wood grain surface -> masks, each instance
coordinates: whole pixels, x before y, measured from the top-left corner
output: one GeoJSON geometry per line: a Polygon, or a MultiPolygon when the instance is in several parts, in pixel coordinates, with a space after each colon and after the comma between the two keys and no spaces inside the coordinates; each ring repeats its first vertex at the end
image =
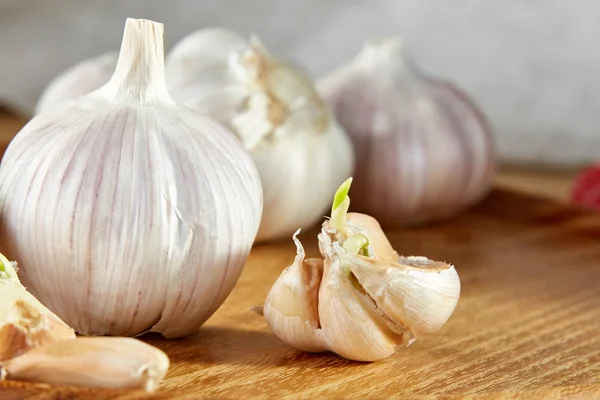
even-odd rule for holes
{"type": "MultiPolygon", "coordinates": [[[[291,349],[271,334],[262,318],[250,311],[251,307],[261,303],[281,270],[291,263],[295,253],[291,240],[254,248],[240,281],[226,302],[194,337],[168,341],[152,335],[142,338],[168,352],[173,365],[160,391],[151,396],[142,393],[48,386],[8,382],[0,386],[1,399],[81,398],[154,399],[237,398],[265,397],[276,398],[337,398],[538,399],[553,398],[592,399],[600,396],[600,215],[543,200],[497,189],[477,208],[443,224],[416,229],[389,231],[389,237],[398,251],[406,255],[424,255],[455,264],[462,281],[463,291],[455,314],[439,334],[402,349],[386,360],[368,364],[348,361],[332,354],[308,354],[291,349]]],[[[315,231],[304,233],[301,238],[309,254],[317,255],[315,231]]]]}
{"type": "MultiPolygon", "coordinates": [[[[142,392],[54,386],[16,382],[0,382],[0,399],[147,399],[248,398],[381,398],[468,399],[600,399],[600,215],[498,188],[478,207],[450,221],[423,228],[387,232],[393,244],[403,255],[423,255],[455,264],[463,285],[462,296],[455,314],[439,334],[402,349],[386,360],[369,364],[350,362],[332,354],[307,354],[292,349],[273,336],[262,318],[250,311],[252,306],[261,304],[280,271],[292,262],[295,250],[291,240],[255,247],[238,284],[226,302],[194,337],[169,341],[148,334],[142,339],[167,351],[173,365],[161,389],[152,396],[142,392]]],[[[4,148],[21,123],[0,113],[0,151],[4,148]]],[[[315,230],[300,236],[310,255],[317,255],[315,230]]],[[[535,180],[527,180],[527,174],[512,173],[525,191],[535,180]]],[[[567,187],[565,182],[545,181],[553,190],[567,187]]],[[[500,184],[510,187],[515,180],[501,179],[500,184]]]]}

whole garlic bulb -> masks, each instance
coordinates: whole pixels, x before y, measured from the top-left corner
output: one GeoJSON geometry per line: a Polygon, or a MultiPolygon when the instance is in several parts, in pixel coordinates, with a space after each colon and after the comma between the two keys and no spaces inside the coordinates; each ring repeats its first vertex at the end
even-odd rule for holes
{"type": "Polygon", "coordinates": [[[167,337],[177,337],[193,333],[225,300],[241,273],[260,223],[262,199],[260,178],[249,156],[232,133],[216,122],[174,102],[168,94],[164,78],[163,25],[152,21],[127,19],[116,72],[106,85],[86,96],[71,100],[38,115],[29,122],[10,144],[0,167],[0,240],[7,254],[22,263],[21,279],[44,304],[81,334],[127,336],[147,331],[158,332],[167,337]]]}
{"type": "Polygon", "coordinates": [[[374,216],[384,225],[400,225],[424,223],[451,216],[478,202],[490,190],[494,169],[494,152],[490,128],[480,111],[458,88],[447,82],[429,77],[419,70],[405,54],[398,38],[383,38],[368,42],[350,64],[331,73],[319,82],[319,89],[337,118],[353,140],[357,162],[354,178],[355,191],[354,202],[357,210],[374,216]]]}
{"type": "Polygon", "coordinates": [[[44,90],[37,102],[35,112],[37,114],[46,110],[65,100],[82,96],[88,94],[106,84],[109,80],[114,72],[118,57],[118,52],[110,52],[81,62],[69,68],[52,80],[44,90]]]}
{"type": "Polygon", "coordinates": [[[306,228],[315,225],[325,213],[330,199],[337,187],[351,174],[353,166],[353,153],[349,139],[329,113],[312,84],[303,74],[288,64],[273,58],[255,37],[249,41],[230,31],[219,29],[206,29],[191,34],[173,48],[167,59],[167,83],[170,91],[175,99],[197,111],[214,117],[231,129],[249,150],[261,176],[264,194],[264,211],[257,241],[273,239],[291,235],[298,227],[306,228]]]}
{"type": "Polygon", "coordinates": [[[401,257],[395,252],[376,220],[364,214],[348,213],[349,201],[347,195],[351,181],[347,180],[337,193],[332,210],[332,218],[324,222],[318,238],[322,259],[304,259],[304,250],[296,236],[297,255],[293,264],[284,270],[268,294],[263,310],[267,323],[276,336],[297,349],[309,352],[332,351],[346,358],[359,361],[376,361],[392,355],[408,339],[408,343],[437,331],[447,322],[456,307],[460,293],[460,281],[454,266],[420,257],[401,257]]]}

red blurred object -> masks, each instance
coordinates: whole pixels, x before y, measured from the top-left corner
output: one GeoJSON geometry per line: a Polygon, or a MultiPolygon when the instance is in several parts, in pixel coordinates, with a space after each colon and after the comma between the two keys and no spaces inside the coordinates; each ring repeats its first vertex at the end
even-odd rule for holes
{"type": "Polygon", "coordinates": [[[583,170],[575,179],[574,185],[571,192],[571,200],[576,204],[600,210],[600,164],[595,164],[583,170]]]}

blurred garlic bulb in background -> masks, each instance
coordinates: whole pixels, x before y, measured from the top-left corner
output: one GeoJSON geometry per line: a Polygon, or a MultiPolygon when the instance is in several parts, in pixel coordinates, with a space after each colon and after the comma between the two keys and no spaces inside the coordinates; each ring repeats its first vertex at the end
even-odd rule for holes
{"type": "Polygon", "coordinates": [[[69,68],[52,80],[44,90],[37,103],[35,113],[38,114],[59,103],[64,100],[79,97],[87,94],[99,88],[108,82],[114,72],[118,57],[118,52],[111,52],[89,59],[85,60],[69,68]]]}
{"type": "Polygon", "coordinates": [[[212,116],[230,128],[238,137],[251,154],[261,177],[264,195],[264,213],[256,241],[273,239],[290,235],[297,229],[310,227],[323,217],[331,197],[339,185],[351,174],[353,166],[353,154],[350,142],[345,133],[331,116],[309,79],[289,64],[273,58],[256,38],[247,40],[230,31],[219,29],[206,29],[190,34],[175,46],[167,57],[167,84],[174,99],[204,114],[212,116]]]}
{"type": "Polygon", "coordinates": [[[374,216],[384,225],[400,225],[424,223],[451,216],[478,202],[490,190],[494,169],[494,155],[491,131],[484,117],[466,95],[450,83],[429,77],[420,71],[404,53],[400,40],[395,38],[381,38],[367,43],[353,61],[319,81],[319,90],[333,111],[335,116],[351,137],[354,144],[357,166],[354,175],[354,204],[357,210],[374,216]]]}
{"type": "Polygon", "coordinates": [[[347,180],[336,193],[330,219],[324,222],[318,240],[322,259],[307,259],[300,241],[294,236],[298,254],[293,263],[283,271],[268,294],[263,310],[266,322],[277,337],[297,349],[309,352],[333,351],[345,358],[360,361],[375,361],[390,356],[404,344],[438,331],[453,314],[460,295],[460,278],[452,265],[419,257],[401,257],[396,253],[376,220],[365,214],[347,213],[350,202],[348,195],[351,180],[347,180]]]}
{"type": "Polygon", "coordinates": [[[245,264],[260,223],[262,200],[260,177],[250,157],[233,134],[220,124],[174,102],[168,94],[164,77],[163,25],[152,21],[127,19],[116,71],[108,83],[89,95],[69,100],[34,117],[11,141],[0,166],[0,238],[7,255],[21,263],[20,277],[36,297],[78,332],[87,335],[131,336],[147,331],[157,332],[169,338],[195,333],[202,323],[215,312],[232,290],[245,264]]]}

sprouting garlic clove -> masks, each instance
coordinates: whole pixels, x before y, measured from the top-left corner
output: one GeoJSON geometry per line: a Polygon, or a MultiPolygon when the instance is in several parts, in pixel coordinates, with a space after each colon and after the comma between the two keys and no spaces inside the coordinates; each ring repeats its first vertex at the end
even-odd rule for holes
{"type": "Polygon", "coordinates": [[[44,90],[37,103],[35,113],[38,114],[58,104],[63,101],[85,95],[99,88],[108,82],[114,72],[118,57],[118,52],[110,52],[83,61],[69,68],[52,80],[44,90]]]}
{"type": "Polygon", "coordinates": [[[389,326],[396,332],[403,331],[410,333],[411,338],[418,338],[438,330],[445,324],[455,310],[460,294],[460,280],[453,266],[423,257],[399,257],[393,250],[382,229],[367,216],[360,218],[355,215],[348,217],[349,200],[348,193],[352,180],[348,179],[338,190],[332,209],[332,218],[324,222],[322,231],[319,235],[319,246],[324,256],[334,255],[339,258],[342,266],[346,266],[346,273],[365,293],[368,301],[372,301],[389,326]],[[375,248],[383,253],[386,257],[376,257],[375,248]],[[356,225],[352,225],[352,218],[356,225]],[[361,222],[365,228],[360,227],[361,222]],[[376,240],[380,242],[375,245],[376,240]]]}
{"type": "Polygon", "coordinates": [[[492,131],[485,117],[474,103],[458,88],[452,84],[427,75],[408,57],[399,38],[381,38],[367,42],[354,60],[334,71],[319,81],[319,90],[336,117],[353,141],[358,167],[355,172],[353,204],[356,210],[371,215],[387,226],[415,225],[450,217],[480,201],[490,190],[494,171],[495,155],[492,131]]]}
{"type": "Polygon", "coordinates": [[[164,352],[137,339],[114,337],[82,337],[80,338],[50,343],[27,352],[20,356],[7,361],[0,368],[4,373],[6,379],[66,385],[112,388],[127,388],[154,391],[167,373],[169,366],[169,358],[164,352]]]}
{"type": "Polygon", "coordinates": [[[297,238],[298,231],[292,236],[298,250],[294,263],[284,270],[271,289],[265,301],[263,313],[268,324],[274,334],[287,343],[298,349],[309,352],[321,352],[327,350],[319,330],[320,326],[318,310],[318,294],[323,271],[323,259],[305,259],[305,253],[302,245],[297,238]]]}
{"type": "Polygon", "coordinates": [[[246,39],[233,32],[222,29],[205,29],[192,33],[180,41],[169,53],[166,67],[168,88],[176,100],[199,112],[213,117],[231,129],[249,151],[261,177],[264,196],[264,210],[256,242],[291,236],[296,229],[312,227],[322,218],[338,185],[351,174],[354,163],[352,146],[344,131],[331,115],[309,78],[290,63],[284,62],[271,55],[257,37],[246,39]]]}
{"type": "Polygon", "coordinates": [[[0,303],[0,362],[17,356],[31,349],[50,342],[75,338],[75,333],[69,326],[44,306],[32,295],[26,289],[19,281],[13,264],[0,253],[0,295],[3,299],[0,303]]]}

